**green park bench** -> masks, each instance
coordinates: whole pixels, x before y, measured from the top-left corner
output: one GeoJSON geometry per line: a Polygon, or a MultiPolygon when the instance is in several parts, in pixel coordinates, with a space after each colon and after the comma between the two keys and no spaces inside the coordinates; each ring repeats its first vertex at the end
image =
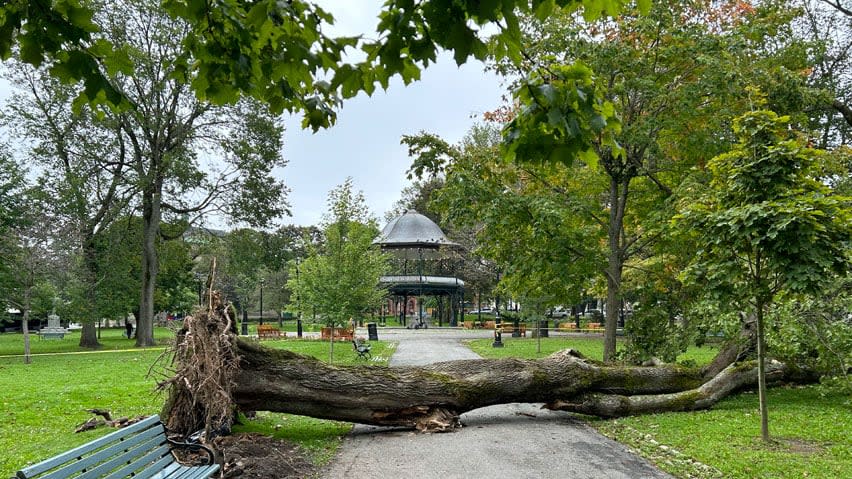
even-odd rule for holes
{"type": "Polygon", "coordinates": [[[134,424],[41,462],[17,471],[15,479],[54,479],[67,478],[86,479],[93,478],[115,479],[131,477],[138,479],[158,478],[163,479],[197,479],[210,477],[219,470],[219,465],[214,463],[213,452],[199,444],[173,441],[166,436],[166,431],[158,416],[154,415],[134,424]],[[172,447],[182,447],[194,451],[204,451],[207,455],[206,464],[197,466],[188,466],[178,463],[172,453],[172,447]]]}
{"type": "Polygon", "coordinates": [[[362,359],[367,360],[371,359],[371,345],[361,342],[357,340],[352,340],[353,347],[355,351],[358,355],[358,359],[362,359]]]}

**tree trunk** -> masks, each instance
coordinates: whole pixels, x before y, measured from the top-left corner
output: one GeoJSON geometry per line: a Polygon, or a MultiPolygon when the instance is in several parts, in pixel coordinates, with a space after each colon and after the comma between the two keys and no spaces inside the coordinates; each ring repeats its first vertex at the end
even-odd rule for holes
{"type": "Polygon", "coordinates": [[[31,364],[32,360],[31,355],[30,334],[28,324],[30,314],[31,302],[31,293],[32,289],[31,286],[27,285],[24,290],[24,300],[22,316],[22,331],[24,342],[24,364],[31,364]]]}
{"type": "Polygon", "coordinates": [[[154,294],[158,270],[158,261],[157,240],[160,224],[160,212],[159,189],[155,184],[143,193],[142,267],[140,312],[137,322],[136,345],[144,347],[154,345],[153,331],[154,317],[154,294]]]}
{"type": "MultiPolygon", "coordinates": [[[[443,430],[458,426],[458,416],[465,412],[487,406],[514,402],[545,403],[544,408],[608,417],[701,409],[708,408],[732,392],[757,384],[757,370],[754,362],[731,365],[705,383],[700,370],[671,366],[645,367],[609,366],[585,359],[575,351],[565,350],[540,360],[502,359],[451,361],[421,367],[333,366],[286,351],[268,349],[239,341],[240,371],[236,378],[232,394],[235,404],[243,411],[265,410],[374,425],[410,427],[425,430],[443,430]]],[[[781,378],[787,370],[784,365],[776,362],[769,369],[771,377],[781,378]]]]}
{"type": "Polygon", "coordinates": [[[536,402],[555,403],[590,393],[627,395],[672,393],[698,388],[702,383],[700,370],[669,366],[651,368],[606,366],[587,360],[573,350],[562,351],[542,360],[503,359],[452,361],[421,367],[333,366],[286,351],[268,349],[239,340],[240,371],[237,376],[232,394],[237,407],[247,411],[260,410],[282,412],[375,425],[402,426],[428,429],[453,427],[452,423],[439,418],[453,418],[464,412],[491,405],[515,402],[536,402]]]}
{"type": "Polygon", "coordinates": [[[96,295],[97,281],[97,261],[93,235],[86,235],[82,243],[84,259],[84,270],[90,314],[89,317],[84,319],[79,345],[81,347],[94,349],[101,346],[98,340],[96,327],[97,317],[97,299],[96,295]]]}
{"type": "Polygon", "coordinates": [[[770,438],[768,424],[768,410],[766,394],[766,381],[767,377],[766,366],[764,332],[764,311],[765,303],[759,298],[756,303],[757,333],[757,358],[758,368],[757,379],[759,402],[759,406],[761,417],[761,437],[764,442],[769,442],[770,438]]]}
{"type": "MultiPolygon", "coordinates": [[[[459,414],[490,405],[520,402],[545,404],[544,408],[610,417],[708,408],[732,392],[757,384],[757,370],[754,361],[728,365],[710,379],[705,378],[707,370],[670,365],[647,367],[609,365],[585,359],[575,351],[565,349],[539,361],[513,358],[451,361],[419,367],[335,366],[285,350],[268,349],[258,344],[241,341],[229,331],[230,319],[218,323],[202,313],[187,318],[176,342],[175,349],[177,374],[160,385],[171,385],[170,396],[163,414],[170,428],[178,432],[189,433],[206,427],[208,434],[230,430],[234,408],[244,411],[270,411],[367,424],[416,428],[422,430],[446,430],[459,426],[459,414]]],[[[787,377],[802,378],[800,372],[774,361],[768,368],[770,377],[775,380],[787,377]]],[[[731,357],[727,347],[721,354],[731,357]]],[[[210,310],[225,311],[216,305],[210,310]]]]}
{"type": "Polygon", "coordinates": [[[607,280],[607,299],[604,332],[604,344],[603,361],[608,362],[615,360],[616,348],[616,333],[618,317],[618,309],[616,305],[620,304],[620,289],[623,269],[624,257],[622,244],[623,226],[628,192],[629,178],[623,184],[613,177],[610,181],[610,218],[608,230],[608,265],[605,272],[607,280]]]}

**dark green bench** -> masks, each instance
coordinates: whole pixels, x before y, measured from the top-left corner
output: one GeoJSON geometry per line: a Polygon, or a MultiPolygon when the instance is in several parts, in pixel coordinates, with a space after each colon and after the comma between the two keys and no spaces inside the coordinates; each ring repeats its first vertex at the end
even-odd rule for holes
{"type": "Polygon", "coordinates": [[[106,479],[117,479],[131,477],[135,479],[185,479],[208,478],[219,470],[219,465],[214,463],[213,453],[207,448],[198,444],[176,442],[167,438],[165,428],[156,415],[41,462],[17,471],[15,478],[20,479],[59,479],[64,478],[87,479],[101,478],[106,479]],[[195,451],[204,451],[207,455],[206,465],[188,466],[178,463],[172,453],[172,447],[183,447],[195,451]]]}

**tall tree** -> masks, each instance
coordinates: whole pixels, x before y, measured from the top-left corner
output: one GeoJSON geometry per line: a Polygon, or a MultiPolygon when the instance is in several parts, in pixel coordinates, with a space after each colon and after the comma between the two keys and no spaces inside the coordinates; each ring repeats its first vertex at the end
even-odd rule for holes
{"type": "Polygon", "coordinates": [[[154,292],[159,271],[157,240],[166,236],[160,226],[163,215],[191,220],[212,210],[261,226],[287,210],[283,198],[287,190],[271,176],[272,169],[285,164],[280,152],[282,128],[263,106],[249,101],[226,107],[216,107],[198,100],[190,89],[179,81],[179,63],[173,62],[191,29],[184,22],[170,18],[151,0],[129,0],[111,3],[111,8],[99,12],[108,26],[109,40],[131,52],[136,69],[134,77],[116,72],[110,83],[135,105],[134,109],[120,113],[115,117],[128,150],[127,168],[132,171],[141,193],[139,197],[142,221],[142,255],[140,309],[137,338],[137,346],[153,345],[154,292]]]}
{"type": "Polygon", "coordinates": [[[41,182],[49,198],[54,213],[74,225],[70,230],[76,242],[72,247],[80,257],[78,272],[85,300],[77,303],[81,305],[82,330],[79,344],[83,347],[95,348],[99,345],[95,328],[98,318],[96,304],[98,278],[97,271],[96,243],[100,234],[107,229],[117,216],[125,212],[132,194],[136,192],[135,184],[128,180],[126,167],[127,153],[123,139],[118,133],[118,124],[112,119],[100,120],[88,109],[75,114],[72,110],[73,91],[45,73],[18,64],[10,72],[9,77],[20,90],[8,100],[6,109],[0,117],[0,122],[19,138],[27,138],[32,146],[27,155],[43,169],[41,182]]]}
{"type": "MultiPolygon", "coordinates": [[[[21,205],[14,224],[7,229],[4,240],[0,245],[0,258],[4,264],[0,269],[0,293],[5,303],[22,311],[22,328],[24,340],[24,363],[31,363],[29,330],[28,325],[36,305],[40,300],[44,304],[46,299],[39,292],[47,292],[49,297],[46,302],[51,303],[55,300],[55,289],[49,285],[50,274],[58,269],[57,265],[61,248],[56,246],[54,237],[61,224],[48,214],[43,195],[38,188],[30,187],[22,192],[21,205]]],[[[48,311],[43,307],[39,310],[44,313],[48,311]]]]}
{"type": "MultiPolygon", "coordinates": [[[[542,23],[530,22],[526,39],[528,64],[503,62],[497,67],[506,72],[529,72],[514,90],[519,109],[505,128],[506,158],[519,164],[552,191],[564,196],[563,200],[585,228],[601,230],[605,239],[604,262],[596,267],[606,280],[605,361],[614,359],[619,306],[625,295],[622,286],[625,267],[632,259],[648,254],[648,248],[664,234],[659,225],[667,223],[665,201],[693,164],[701,164],[724,149],[730,139],[718,134],[734,115],[746,109],[742,78],[762,71],[752,58],[769,52],[774,36],[754,37],[753,31],[783,31],[791,16],[771,5],[762,11],[738,2],[695,1],[655,5],[647,16],[629,11],[614,19],[579,25],[570,15],[554,16],[542,23]],[[565,187],[566,180],[533,173],[533,167],[543,164],[565,164],[567,174],[587,179],[581,183],[565,187]]],[[[787,59],[781,51],[768,56],[777,62],[787,59]]]]}
{"type": "MultiPolygon", "coordinates": [[[[343,184],[329,193],[328,204],[329,209],[324,219],[323,230],[324,241],[321,249],[316,249],[301,263],[298,278],[293,270],[287,287],[299,296],[302,304],[312,306],[322,317],[322,321],[329,327],[344,325],[363,318],[367,313],[380,305],[385,293],[379,284],[379,278],[387,267],[387,257],[373,246],[372,242],[379,232],[375,219],[370,216],[362,193],[354,191],[351,177],[347,179],[343,184]]],[[[330,341],[333,356],[333,333],[330,341]]]]}
{"type": "Polygon", "coordinates": [[[789,129],[789,117],[779,117],[771,111],[759,110],[737,118],[733,128],[740,140],[730,152],[715,157],[708,165],[713,176],[708,189],[700,201],[687,205],[680,219],[682,226],[694,228],[701,236],[698,242],[701,246],[688,273],[693,280],[746,299],[757,322],[758,376],[762,438],[769,441],[768,417],[766,400],[765,349],[764,335],[766,314],[777,294],[783,290],[795,292],[815,292],[836,274],[844,274],[850,266],[849,245],[852,238],[852,221],[849,198],[835,196],[818,178],[816,163],[821,153],[805,146],[807,141],[789,129]]]}

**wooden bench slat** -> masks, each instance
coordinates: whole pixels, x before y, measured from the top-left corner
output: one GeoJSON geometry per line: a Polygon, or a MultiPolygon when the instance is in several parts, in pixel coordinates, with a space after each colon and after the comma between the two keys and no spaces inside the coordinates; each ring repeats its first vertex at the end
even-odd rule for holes
{"type": "MultiPolygon", "coordinates": [[[[176,467],[170,467],[149,477],[146,476],[145,479],[200,479],[207,478],[219,470],[219,465],[215,464],[207,466],[183,466],[176,463],[176,467]]],[[[143,477],[138,475],[133,477],[136,479],[143,477]]]]}
{"type": "Polygon", "coordinates": [[[112,433],[106,435],[70,450],[31,466],[24,468],[17,472],[18,479],[27,479],[47,471],[83,455],[88,452],[99,448],[111,442],[119,440],[123,437],[152,427],[160,424],[159,415],[154,415],[137,423],[112,433]]]}
{"type": "MultiPolygon", "coordinates": [[[[134,458],[131,463],[122,468],[112,472],[105,476],[101,475],[95,477],[106,479],[124,479],[132,474],[136,477],[143,472],[148,471],[155,473],[162,470],[174,461],[174,457],[171,455],[169,445],[165,444],[143,455],[134,458]]],[[[120,465],[121,460],[102,473],[111,471],[120,465]]]]}
{"type": "Polygon", "coordinates": [[[214,464],[209,466],[203,467],[197,467],[189,468],[190,475],[183,476],[179,479],[202,479],[207,478],[211,476],[219,470],[219,464],[214,464]]]}
{"type": "Polygon", "coordinates": [[[177,462],[171,451],[172,445],[168,442],[165,429],[158,416],[154,415],[135,424],[114,432],[17,472],[16,477],[20,479],[63,479],[67,478],[82,479],[123,479],[132,476],[136,479],[194,479],[207,478],[220,469],[218,464],[199,466],[184,466],[177,462]]]}
{"type": "MultiPolygon", "coordinates": [[[[167,456],[171,463],[175,460],[171,457],[169,445],[164,443],[158,444],[159,440],[155,439],[130,450],[123,454],[115,457],[82,474],[74,479],[96,479],[104,477],[112,477],[111,472],[117,468],[130,468],[130,471],[136,471],[148,467],[152,462],[157,461],[161,458],[167,456]]],[[[125,477],[129,474],[125,474],[117,477],[125,477]]],[[[162,469],[166,465],[162,465],[158,470],[162,469]]]]}
{"type": "MultiPolygon", "coordinates": [[[[186,467],[175,461],[173,462],[163,469],[155,473],[151,478],[160,479],[170,478],[174,478],[179,477],[179,475],[186,467]]],[[[135,479],[140,476],[137,475],[133,477],[135,479]]]]}
{"type": "Polygon", "coordinates": [[[40,477],[39,479],[63,479],[90,467],[94,465],[102,463],[108,459],[155,437],[162,437],[163,442],[165,442],[165,434],[163,428],[150,428],[123,441],[120,441],[103,449],[97,451],[79,460],[67,463],[68,465],[62,468],[40,477]]]}

